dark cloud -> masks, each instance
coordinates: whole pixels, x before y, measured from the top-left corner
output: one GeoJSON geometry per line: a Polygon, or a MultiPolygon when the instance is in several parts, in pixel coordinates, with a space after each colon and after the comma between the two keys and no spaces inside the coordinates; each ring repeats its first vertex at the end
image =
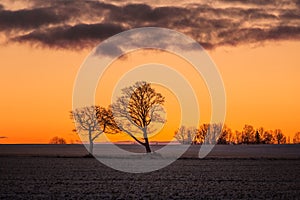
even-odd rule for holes
{"type": "Polygon", "coordinates": [[[54,28],[49,28],[44,30],[40,30],[34,31],[28,34],[20,36],[13,38],[14,41],[21,42],[30,42],[48,46],[50,47],[63,48],[73,48],[78,49],[86,47],[97,44],[97,41],[102,40],[120,32],[124,30],[121,26],[112,24],[80,24],[73,26],[62,26],[54,28]]]}
{"type": "Polygon", "coordinates": [[[5,136],[0,136],[0,139],[4,139],[8,137],[5,136]]]}
{"type": "Polygon", "coordinates": [[[263,20],[267,20],[278,19],[278,17],[276,15],[269,13],[265,10],[261,9],[248,9],[244,11],[244,15],[249,19],[247,20],[258,20],[256,19],[263,20]]]}
{"type": "Polygon", "coordinates": [[[272,1],[266,0],[246,0],[248,1],[242,0],[222,0],[223,2],[227,2],[228,4],[228,2],[232,3],[247,4],[262,5],[267,5],[272,4],[272,1]]]}
{"type": "Polygon", "coordinates": [[[113,45],[105,43],[103,43],[102,45],[101,43],[101,48],[98,47],[95,52],[95,55],[103,55],[113,57],[119,56],[119,55],[123,54],[123,52],[121,48],[117,45],[113,45]]]}
{"type": "Polygon", "coordinates": [[[262,41],[265,36],[264,31],[263,29],[259,28],[241,28],[243,29],[238,29],[233,32],[230,30],[225,31],[218,34],[218,37],[222,39],[221,40],[218,45],[230,45],[234,46],[239,44],[241,43],[245,43],[249,42],[249,43],[257,41],[262,41]]]}
{"type": "Polygon", "coordinates": [[[283,11],[281,15],[280,16],[281,19],[289,20],[293,20],[296,19],[300,20],[300,10],[292,9],[294,10],[289,10],[283,11]]]}
{"type": "Polygon", "coordinates": [[[300,26],[294,27],[296,26],[280,26],[276,27],[267,31],[267,39],[276,40],[281,39],[285,39],[287,40],[292,39],[299,40],[300,38],[300,26]]]}
{"type": "Polygon", "coordinates": [[[288,40],[292,39],[296,40],[300,40],[300,27],[286,26],[278,26],[280,27],[276,27],[268,29],[254,28],[240,29],[235,32],[230,31],[222,32],[217,36],[222,39],[220,43],[217,45],[230,45],[235,46],[239,44],[245,44],[249,43],[262,42],[272,40],[288,40]]]}
{"type": "Polygon", "coordinates": [[[0,13],[0,30],[10,30],[15,29],[28,30],[40,27],[40,26],[53,24],[62,23],[66,20],[67,20],[68,17],[63,14],[58,15],[55,11],[49,8],[39,8],[35,9],[29,10],[28,9],[13,11],[5,10],[1,10],[0,13]]]}
{"type": "MultiPolygon", "coordinates": [[[[94,47],[98,42],[102,41],[108,37],[128,29],[142,27],[161,27],[173,29],[186,34],[190,36],[199,42],[206,48],[211,49],[221,45],[238,45],[242,43],[253,43],[262,42],[270,40],[288,40],[299,39],[299,32],[300,22],[299,18],[300,12],[299,4],[300,0],[277,0],[273,1],[265,0],[252,0],[248,1],[238,0],[219,0],[221,3],[230,5],[235,4],[236,6],[215,7],[210,4],[205,5],[201,4],[191,4],[168,6],[162,6],[151,4],[130,4],[120,5],[109,3],[94,1],[82,1],[44,0],[46,1],[35,0],[32,8],[13,11],[0,9],[0,30],[14,32],[7,37],[8,42],[25,42],[56,48],[78,49],[88,47],[94,47]]],[[[108,51],[118,51],[118,49],[108,49],[108,51]]]]}
{"type": "Polygon", "coordinates": [[[287,0],[271,0],[273,1],[267,0],[219,0],[220,2],[229,3],[234,3],[240,5],[242,4],[247,5],[255,5],[259,6],[274,5],[278,5],[278,4],[282,5],[287,4],[289,4],[293,1],[287,0]]]}

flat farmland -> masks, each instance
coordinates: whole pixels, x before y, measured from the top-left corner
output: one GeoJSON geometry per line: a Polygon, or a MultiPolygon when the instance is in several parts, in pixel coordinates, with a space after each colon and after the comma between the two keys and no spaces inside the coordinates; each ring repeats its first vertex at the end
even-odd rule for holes
{"type": "MultiPolygon", "coordinates": [[[[84,157],[86,150],[80,145],[0,145],[0,199],[238,199],[300,199],[300,145],[239,145],[235,146],[223,145],[217,145],[211,153],[204,159],[198,159],[194,156],[199,148],[191,147],[183,157],[165,168],[150,173],[138,174],[125,173],[109,168],[93,158],[84,157]]],[[[122,148],[138,149],[138,147],[124,145],[122,148]]]]}

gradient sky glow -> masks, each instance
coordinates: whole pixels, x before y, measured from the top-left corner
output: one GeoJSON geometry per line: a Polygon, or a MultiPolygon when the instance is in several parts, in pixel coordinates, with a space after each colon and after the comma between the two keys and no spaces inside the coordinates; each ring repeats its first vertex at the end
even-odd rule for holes
{"type": "Polygon", "coordinates": [[[300,4],[299,0],[281,1],[254,0],[246,2],[237,0],[219,0],[210,2],[189,0],[181,1],[154,1],[150,4],[142,1],[127,1],[123,3],[116,1],[101,2],[97,1],[16,1],[2,0],[0,4],[0,89],[1,93],[0,106],[1,113],[0,118],[0,143],[48,143],[51,137],[58,136],[66,138],[69,142],[78,140],[76,134],[72,132],[73,124],[69,117],[69,112],[72,107],[72,91],[77,71],[93,47],[108,37],[125,30],[137,27],[150,26],[155,26],[173,29],[184,33],[196,40],[205,47],[219,69],[222,76],[227,94],[227,111],[226,124],[234,130],[241,130],[244,124],[250,124],[257,128],[262,126],[266,129],[273,129],[280,128],[288,136],[292,137],[295,132],[300,131],[300,67],[300,4]]]}

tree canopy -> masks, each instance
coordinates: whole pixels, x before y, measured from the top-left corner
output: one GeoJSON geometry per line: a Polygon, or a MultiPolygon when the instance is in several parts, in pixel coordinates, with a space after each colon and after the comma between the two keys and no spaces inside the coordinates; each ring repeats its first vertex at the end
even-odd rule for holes
{"type": "Polygon", "coordinates": [[[133,138],[137,142],[145,147],[147,153],[151,152],[148,138],[148,134],[155,130],[154,126],[149,126],[158,123],[164,123],[164,120],[161,115],[164,111],[161,105],[163,105],[165,98],[152,87],[150,83],[145,82],[137,82],[133,85],[122,89],[122,95],[118,97],[116,101],[112,106],[113,113],[116,119],[117,124],[119,128],[133,138]]]}
{"type": "Polygon", "coordinates": [[[106,109],[106,108],[99,106],[86,106],[84,107],[75,109],[74,111],[71,111],[71,118],[73,118],[75,122],[75,127],[74,131],[78,132],[78,133],[88,137],[88,140],[90,144],[89,152],[92,154],[93,152],[93,145],[95,140],[103,133],[115,133],[119,131],[119,129],[114,120],[114,118],[110,107],[106,109]]]}

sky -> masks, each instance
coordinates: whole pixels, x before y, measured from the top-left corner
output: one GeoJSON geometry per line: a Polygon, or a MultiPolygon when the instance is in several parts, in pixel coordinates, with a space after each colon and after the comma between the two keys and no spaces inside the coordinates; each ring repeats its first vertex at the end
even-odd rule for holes
{"type": "Polygon", "coordinates": [[[1,113],[0,118],[0,143],[48,143],[52,137],[57,136],[66,138],[68,142],[79,140],[78,136],[72,131],[74,126],[69,116],[69,112],[72,108],[72,97],[73,85],[79,68],[94,47],[109,37],[126,30],[141,27],[162,27],[172,29],[184,33],[198,42],[204,47],[218,68],[223,78],[227,99],[226,124],[234,130],[241,130],[244,124],[250,124],[257,128],[262,126],[266,129],[274,129],[279,128],[288,136],[292,137],[295,132],[300,131],[300,68],[300,61],[299,57],[300,47],[300,0],[252,0],[248,1],[236,0],[196,1],[189,0],[177,1],[69,1],[32,0],[20,1],[0,0],[0,89],[1,93],[0,106],[1,113]]]}

